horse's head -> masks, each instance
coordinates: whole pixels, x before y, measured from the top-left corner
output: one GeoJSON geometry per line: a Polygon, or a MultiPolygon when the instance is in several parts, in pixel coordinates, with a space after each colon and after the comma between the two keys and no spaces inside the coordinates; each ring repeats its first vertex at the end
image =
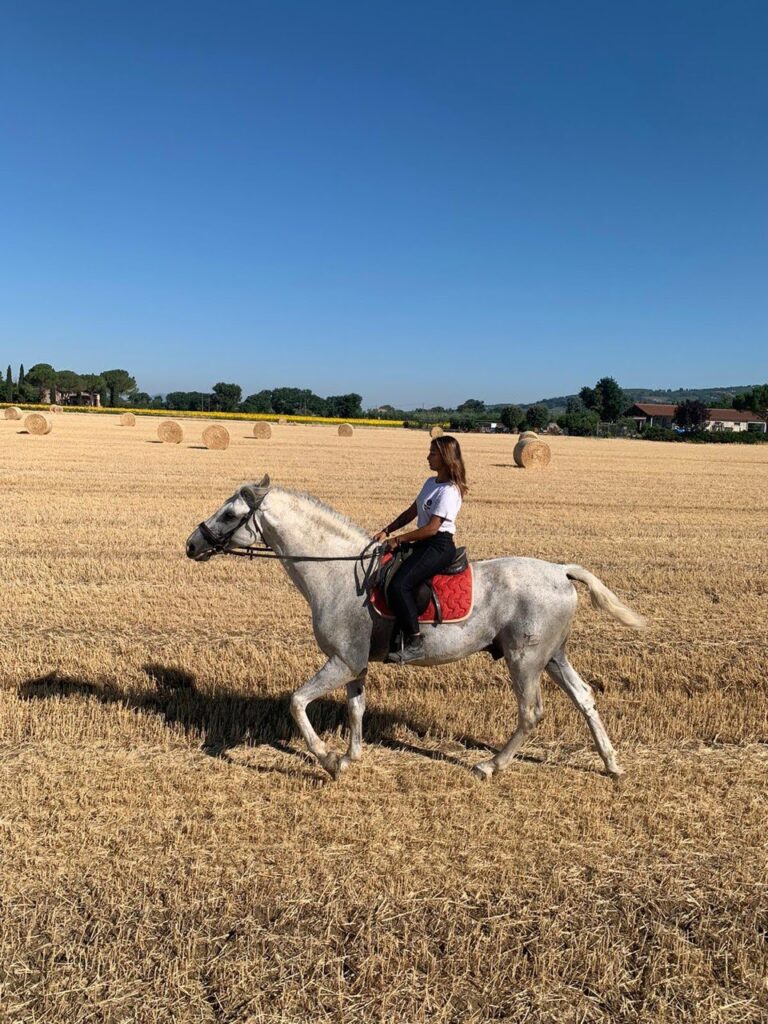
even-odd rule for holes
{"type": "Polygon", "coordinates": [[[210,517],[198,525],[186,542],[186,555],[196,561],[206,561],[214,555],[235,548],[245,548],[263,541],[258,523],[257,512],[270,487],[270,477],[266,473],[260,482],[243,485],[210,517]]]}

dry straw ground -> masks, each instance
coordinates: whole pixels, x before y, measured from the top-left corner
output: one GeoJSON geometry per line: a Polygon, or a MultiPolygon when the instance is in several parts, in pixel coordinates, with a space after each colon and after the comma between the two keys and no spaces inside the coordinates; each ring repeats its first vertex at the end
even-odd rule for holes
{"type": "MultiPolygon", "coordinates": [[[[44,444],[19,432],[19,423],[0,421],[0,542],[3,568],[0,625],[0,1018],[12,1022],[139,1024],[322,1022],[741,1022],[766,1020],[766,829],[768,761],[765,673],[768,600],[768,450],[551,438],[552,466],[537,475],[514,468],[510,438],[473,436],[463,440],[473,489],[461,517],[461,537],[475,558],[516,553],[585,564],[653,622],[647,635],[632,634],[592,611],[583,595],[571,645],[573,663],[602,692],[599,709],[630,774],[619,789],[602,775],[586,729],[560,693],[546,683],[547,717],[523,756],[505,775],[483,786],[466,769],[513,730],[513,705],[502,668],[486,655],[433,671],[376,667],[371,672],[364,761],[335,785],[305,756],[289,725],[285,695],[321,664],[302,600],[275,564],[218,559],[200,566],[184,559],[184,538],[239,483],[268,471],[277,482],[313,492],[372,529],[379,528],[410,501],[426,473],[427,435],[365,428],[342,440],[334,428],[277,426],[268,448],[251,438],[248,424],[231,423],[232,445],[224,452],[158,443],[153,419],[122,430],[115,418],[65,414],[44,444]]],[[[329,699],[313,712],[331,742],[342,744],[343,705],[329,699]]]]}

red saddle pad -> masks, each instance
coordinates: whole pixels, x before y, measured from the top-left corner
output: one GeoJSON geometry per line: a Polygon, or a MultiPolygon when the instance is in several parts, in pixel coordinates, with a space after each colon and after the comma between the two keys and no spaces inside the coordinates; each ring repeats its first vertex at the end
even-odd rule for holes
{"type": "MultiPolygon", "coordinates": [[[[464,571],[455,575],[436,575],[431,581],[442,608],[442,623],[453,623],[462,621],[470,616],[473,606],[473,579],[472,568],[469,564],[464,571]]],[[[383,618],[393,619],[394,615],[386,602],[382,587],[376,586],[371,593],[370,602],[375,611],[383,618]]],[[[419,617],[419,622],[432,623],[436,622],[436,610],[431,599],[426,609],[419,617]]],[[[385,556],[385,562],[390,559],[385,556]]]]}

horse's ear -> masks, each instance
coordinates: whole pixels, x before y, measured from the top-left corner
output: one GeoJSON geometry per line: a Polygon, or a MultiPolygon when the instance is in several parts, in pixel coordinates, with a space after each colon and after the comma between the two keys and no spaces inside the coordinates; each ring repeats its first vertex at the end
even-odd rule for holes
{"type": "Polygon", "coordinates": [[[266,473],[260,482],[256,484],[244,485],[240,488],[240,495],[253,512],[259,507],[270,487],[270,478],[266,473]]]}

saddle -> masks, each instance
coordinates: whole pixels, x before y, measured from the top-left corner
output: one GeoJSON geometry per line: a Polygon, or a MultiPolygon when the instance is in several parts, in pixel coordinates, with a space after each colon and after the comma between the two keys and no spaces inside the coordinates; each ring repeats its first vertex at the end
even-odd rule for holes
{"type": "MultiPolygon", "coordinates": [[[[464,547],[458,547],[453,562],[434,577],[418,585],[415,592],[415,598],[420,621],[436,624],[461,621],[470,615],[473,604],[473,576],[464,547]]],[[[370,594],[370,604],[382,618],[394,619],[388,600],[389,586],[395,574],[413,549],[408,545],[403,545],[392,555],[385,555],[375,583],[370,594]]]]}

